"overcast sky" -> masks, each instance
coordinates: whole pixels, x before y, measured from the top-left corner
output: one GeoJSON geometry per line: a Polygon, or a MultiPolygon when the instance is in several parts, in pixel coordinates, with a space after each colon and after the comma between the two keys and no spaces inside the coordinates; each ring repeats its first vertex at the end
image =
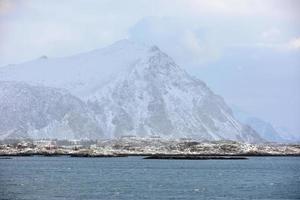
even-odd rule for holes
{"type": "Polygon", "coordinates": [[[60,57],[103,47],[121,39],[127,38],[135,41],[158,46],[164,51],[174,58],[177,63],[189,72],[205,81],[215,92],[223,96],[228,103],[235,105],[255,116],[260,117],[272,123],[276,126],[284,126],[300,134],[300,1],[295,0],[162,0],[0,0],[0,66],[27,61],[45,55],[52,57],[60,57]]]}

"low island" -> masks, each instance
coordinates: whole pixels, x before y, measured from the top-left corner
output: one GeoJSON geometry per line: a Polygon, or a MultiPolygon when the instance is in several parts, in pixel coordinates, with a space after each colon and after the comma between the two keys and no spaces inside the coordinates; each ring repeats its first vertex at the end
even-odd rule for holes
{"type": "Polygon", "coordinates": [[[145,159],[188,159],[193,160],[198,159],[202,160],[213,159],[245,159],[251,156],[300,156],[300,144],[286,144],[268,143],[254,144],[231,141],[204,141],[189,139],[179,139],[173,140],[158,138],[149,138],[123,137],[122,138],[105,140],[71,140],[73,141],[62,140],[4,140],[0,142],[0,157],[25,156],[59,156],[82,157],[115,157],[138,156],[146,156],[145,159]]]}

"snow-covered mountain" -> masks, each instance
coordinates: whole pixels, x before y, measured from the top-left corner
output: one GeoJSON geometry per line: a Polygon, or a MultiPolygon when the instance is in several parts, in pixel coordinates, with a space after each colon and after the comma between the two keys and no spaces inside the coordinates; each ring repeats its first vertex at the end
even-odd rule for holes
{"type": "Polygon", "coordinates": [[[261,137],[267,141],[272,142],[286,143],[287,142],[295,142],[299,141],[299,137],[296,136],[290,133],[287,129],[274,127],[272,124],[266,121],[252,115],[246,112],[235,106],[231,106],[232,109],[235,117],[241,122],[247,125],[248,125],[256,131],[261,137]]]}
{"type": "Polygon", "coordinates": [[[143,46],[133,43],[127,40],[121,40],[108,47],[68,57],[58,58],[48,58],[47,56],[43,56],[37,59],[17,65],[12,65],[0,67],[0,80],[11,81],[20,81],[28,83],[32,85],[44,86],[67,89],[68,91],[77,96],[82,98],[94,93],[95,90],[97,90],[119,74],[126,72],[131,69],[136,61],[147,54],[147,48],[143,46]]]}
{"type": "Polygon", "coordinates": [[[0,81],[0,139],[3,138],[55,138],[62,139],[99,138],[103,133],[92,113],[88,108],[84,102],[65,91],[59,89],[37,86],[31,86],[27,84],[19,82],[4,82],[0,81]]]}
{"type": "Polygon", "coordinates": [[[284,127],[275,127],[276,130],[284,140],[288,142],[295,143],[300,142],[300,135],[296,133],[290,131],[288,128],[284,127]]]}
{"type": "MultiPolygon", "coordinates": [[[[232,112],[221,97],[216,95],[201,81],[189,75],[174,62],[171,58],[156,47],[146,47],[135,44],[127,40],[123,40],[103,49],[69,57],[51,59],[43,58],[15,66],[8,66],[0,69],[0,80],[11,81],[22,81],[34,85],[40,85],[65,89],[85,103],[100,127],[99,136],[112,137],[126,135],[149,136],[157,136],[173,138],[184,137],[191,137],[212,140],[227,139],[254,142],[261,141],[260,136],[248,126],[242,124],[234,118],[232,112]]],[[[33,105],[31,109],[35,110],[37,105],[33,105]]],[[[80,113],[86,113],[83,109],[80,113]]]]}

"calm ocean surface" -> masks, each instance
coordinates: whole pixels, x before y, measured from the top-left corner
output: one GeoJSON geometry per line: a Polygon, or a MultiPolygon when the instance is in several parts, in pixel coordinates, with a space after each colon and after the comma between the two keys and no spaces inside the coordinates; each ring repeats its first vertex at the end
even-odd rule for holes
{"type": "Polygon", "coordinates": [[[70,200],[123,199],[133,200],[138,199],[273,199],[300,199],[300,157],[254,157],[247,160],[144,160],[140,157],[116,158],[82,158],[60,157],[16,157],[9,160],[0,159],[0,199],[11,200],[15,199],[42,200],[61,200],[66,199],[70,200]]]}

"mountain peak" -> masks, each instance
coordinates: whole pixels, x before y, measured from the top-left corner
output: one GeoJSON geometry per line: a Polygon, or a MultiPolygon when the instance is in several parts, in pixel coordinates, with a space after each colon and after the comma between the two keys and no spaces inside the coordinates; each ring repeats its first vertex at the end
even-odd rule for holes
{"type": "Polygon", "coordinates": [[[151,52],[156,52],[161,50],[157,47],[159,46],[154,45],[150,47],[149,50],[151,52]]]}
{"type": "Polygon", "coordinates": [[[45,55],[42,56],[38,59],[43,59],[41,60],[46,59],[47,59],[49,58],[45,55]]]}
{"type": "MultiPolygon", "coordinates": [[[[91,110],[91,125],[95,119],[106,137],[116,137],[129,134],[143,137],[145,136],[158,135],[171,138],[186,137],[194,137],[211,140],[226,139],[248,141],[255,141],[261,139],[253,131],[246,128],[235,119],[223,99],[215,95],[199,80],[190,76],[174,62],[172,58],[155,46],[146,46],[127,40],[121,40],[105,48],[65,58],[36,60],[9,68],[0,68],[0,81],[21,81],[32,84],[65,89],[88,105],[86,109],[91,110]]],[[[35,110],[35,104],[27,110],[35,110]]],[[[65,119],[66,111],[61,118],[65,119]]]]}

